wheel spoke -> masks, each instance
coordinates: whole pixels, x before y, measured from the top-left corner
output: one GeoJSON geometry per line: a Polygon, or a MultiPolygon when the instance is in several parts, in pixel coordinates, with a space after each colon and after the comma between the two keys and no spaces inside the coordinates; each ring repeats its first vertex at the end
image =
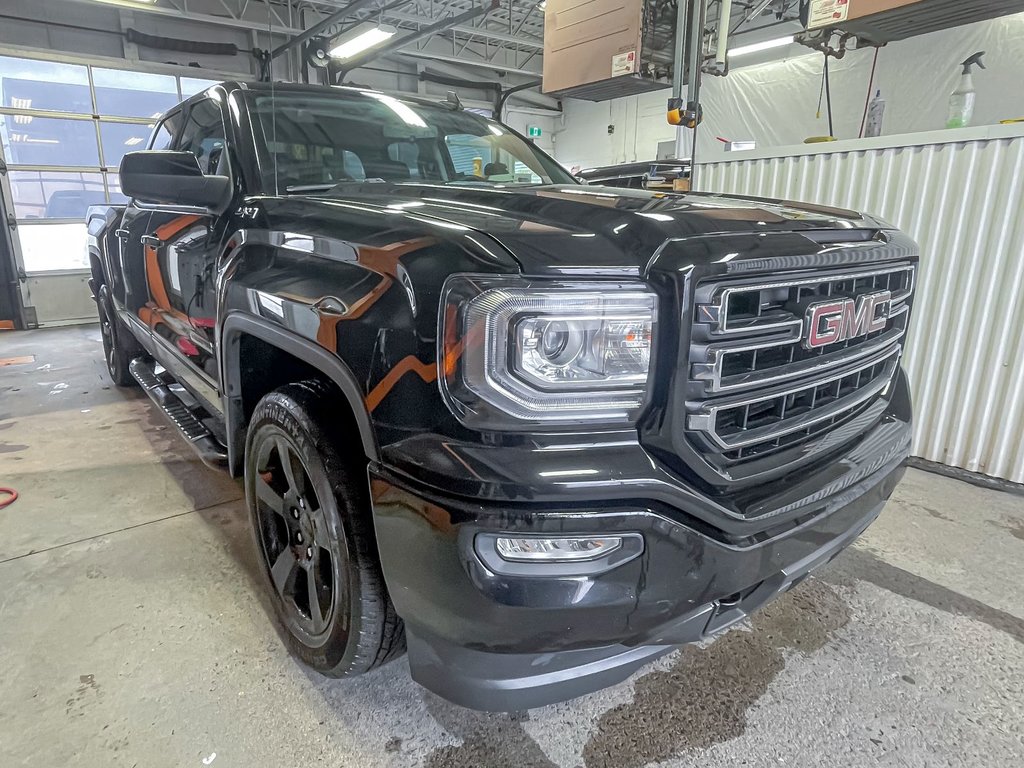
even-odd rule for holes
{"type": "Polygon", "coordinates": [[[276,492],[263,477],[257,474],[255,484],[256,494],[259,500],[263,502],[273,511],[279,515],[284,515],[284,498],[276,492]]]}
{"type": "Polygon", "coordinates": [[[289,546],[286,546],[278,556],[271,569],[271,574],[273,582],[278,593],[284,596],[286,590],[294,577],[294,574],[297,569],[297,562],[294,554],[289,546]]]}
{"type": "Polygon", "coordinates": [[[293,454],[288,443],[279,437],[276,442],[278,456],[281,463],[281,467],[284,473],[291,491],[298,495],[302,494],[304,490],[304,482],[301,482],[302,478],[302,472],[300,467],[297,473],[293,454]]]}
{"type": "Polygon", "coordinates": [[[326,543],[329,539],[329,530],[327,524],[327,520],[325,515],[323,509],[319,507],[309,511],[309,516],[313,523],[315,535],[315,540],[319,542],[326,543]]]}
{"type": "Polygon", "coordinates": [[[326,621],[320,604],[319,593],[316,574],[317,569],[315,565],[307,573],[307,579],[309,610],[313,629],[316,633],[322,632],[326,625],[326,621]]]}

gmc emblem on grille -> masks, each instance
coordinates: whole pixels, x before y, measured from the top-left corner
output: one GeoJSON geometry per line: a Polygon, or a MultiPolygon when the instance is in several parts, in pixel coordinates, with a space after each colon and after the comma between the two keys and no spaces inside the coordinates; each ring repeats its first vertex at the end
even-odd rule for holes
{"type": "Polygon", "coordinates": [[[803,346],[807,349],[816,349],[884,329],[889,315],[891,300],[891,292],[887,290],[860,296],[855,299],[833,299],[808,305],[805,316],[803,346]]]}

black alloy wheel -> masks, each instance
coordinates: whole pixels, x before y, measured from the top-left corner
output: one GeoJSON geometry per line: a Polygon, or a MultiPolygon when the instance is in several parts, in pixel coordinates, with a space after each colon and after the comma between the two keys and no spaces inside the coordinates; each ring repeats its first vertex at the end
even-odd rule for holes
{"type": "Polygon", "coordinates": [[[113,382],[120,386],[132,386],[135,382],[129,371],[131,356],[123,337],[127,335],[126,331],[119,327],[108,285],[104,284],[100,286],[96,298],[104,357],[109,374],[113,382]]]}
{"type": "Polygon", "coordinates": [[[278,597],[285,604],[291,631],[304,635],[311,644],[319,644],[331,622],[340,580],[338,542],[331,534],[322,504],[309,477],[309,472],[288,436],[278,428],[270,428],[270,433],[260,442],[256,462],[255,490],[257,502],[258,530],[265,560],[270,568],[271,580],[278,597]]]}
{"type": "Polygon", "coordinates": [[[310,380],[287,385],[262,397],[249,422],[245,453],[245,491],[257,550],[272,598],[273,607],[292,652],[308,664],[326,675],[337,677],[361,674],[397,656],[405,647],[404,627],[391,602],[377,557],[364,455],[345,437],[352,417],[339,408],[338,392],[321,381],[310,380]]]}

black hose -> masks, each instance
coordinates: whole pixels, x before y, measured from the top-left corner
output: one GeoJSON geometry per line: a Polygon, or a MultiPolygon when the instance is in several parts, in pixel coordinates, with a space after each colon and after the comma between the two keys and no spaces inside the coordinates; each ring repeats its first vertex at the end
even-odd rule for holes
{"type": "Polygon", "coordinates": [[[187,53],[228,56],[236,56],[239,52],[238,47],[232,43],[216,43],[178,39],[146,34],[133,29],[129,29],[124,33],[128,42],[151,48],[187,53]]]}
{"type": "Polygon", "coordinates": [[[469,88],[481,90],[492,90],[500,92],[502,87],[499,83],[488,81],[475,81],[433,73],[428,71],[420,72],[419,78],[420,80],[448,86],[469,88]]]}
{"type": "Polygon", "coordinates": [[[497,101],[494,119],[501,121],[504,106],[509,97],[515,93],[537,87],[542,84],[541,80],[527,82],[502,91],[499,90],[500,96],[497,101]]]}

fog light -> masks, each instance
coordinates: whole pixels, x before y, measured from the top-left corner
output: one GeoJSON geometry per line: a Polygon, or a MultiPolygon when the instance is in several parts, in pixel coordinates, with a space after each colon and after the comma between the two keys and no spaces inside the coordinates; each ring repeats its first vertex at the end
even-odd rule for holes
{"type": "Polygon", "coordinates": [[[495,541],[495,548],[502,559],[514,562],[573,562],[589,560],[608,555],[622,547],[622,537],[592,537],[548,538],[526,537],[521,538],[499,537],[495,541]]]}

